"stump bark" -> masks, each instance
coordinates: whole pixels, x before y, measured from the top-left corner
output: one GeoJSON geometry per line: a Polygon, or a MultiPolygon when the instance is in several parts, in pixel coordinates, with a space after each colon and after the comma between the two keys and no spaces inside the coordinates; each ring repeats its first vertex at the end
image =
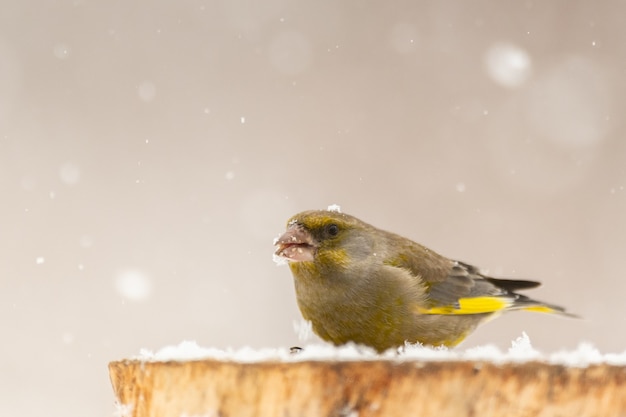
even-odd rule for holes
{"type": "Polygon", "coordinates": [[[604,364],[575,368],[538,362],[496,364],[488,362],[454,361],[321,361],[244,363],[208,359],[182,362],[148,362],[126,360],[109,363],[109,369],[113,388],[119,403],[128,406],[128,417],[206,417],[347,416],[353,417],[382,416],[426,416],[449,417],[473,416],[488,417],[571,416],[626,417],[626,367],[614,366],[604,364]]]}

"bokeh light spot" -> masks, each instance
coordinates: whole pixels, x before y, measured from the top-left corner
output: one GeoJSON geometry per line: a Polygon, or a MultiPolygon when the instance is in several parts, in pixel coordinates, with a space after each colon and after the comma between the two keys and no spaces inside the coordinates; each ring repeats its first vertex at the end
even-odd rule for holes
{"type": "Polygon", "coordinates": [[[496,43],[487,50],[485,57],[485,63],[487,71],[492,80],[505,87],[512,88],[519,87],[529,78],[531,71],[531,59],[526,51],[515,45],[508,43],[496,43]]]}
{"type": "Polygon", "coordinates": [[[145,274],[137,270],[126,270],[119,273],[118,274],[115,279],[115,287],[119,294],[128,299],[134,301],[141,301],[146,299],[152,294],[152,282],[145,274]]]}

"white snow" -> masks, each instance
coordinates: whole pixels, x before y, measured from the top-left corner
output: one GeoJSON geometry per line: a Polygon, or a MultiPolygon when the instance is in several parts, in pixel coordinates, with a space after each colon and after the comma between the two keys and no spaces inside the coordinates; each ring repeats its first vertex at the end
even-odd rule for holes
{"type": "MultiPolygon", "coordinates": [[[[276,253],[273,253],[272,258],[274,262],[277,266],[283,266],[288,264],[288,259],[280,256],[276,255],[276,253]]],[[[273,239],[273,245],[277,245],[276,244],[282,234],[281,232],[278,236],[273,239]]]]}
{"type": "Polygon", "coordinates": [[[140,99],[145,102],[150,102],[154,100],[156,96],[156,88],[155,84],[149,81],[143,81],[138,85],[137,89],[137,93],[140,99]]]}
{"type": "Polygon", "coordinates": [[[116,410],[113,412],[114,417],[128,417],[132,416],[133,406],[132,404],[122,404],[116,401],[115,406],[116,410]]]}
{"type": "Polygon", "coordinates": [[[511,43],[500,42],[493,45],[487,50],[485,57],[485,63],[488,74],[495,82],[505,87],[513,88],[521,86],[529,77],[531,70],[531,60],[527,52],[521,48],[511,43]]]}
{"type": "Polygon", "coordinates": [[[136,270],[125,270],[118,274],[115,279],[115,289],[124,297],[133,301],[140,301],[149,297],[152,291],[152,282],[143,272],[136,270]]]}
{"type": "Polygon", "coordinates": [[[71,49],[67,44],[63,43],[58,43],[54,45],[53,49],[53,53],[55,57],[62,60],[67,58],[69,57],[71,53],[71,49]]]}
{"type": "Polygon", "coordinates": [[[70,332],[64,332],[61,337],[62,342],[67,345],[71,344],[74,342],[75,338],[74,334],[70,332]]]}
{"type": "Polygon", "coordinates": [[[327,207],[327,211],[335,212],[340,213],[341,213],[341,209],[340,205],[336,204],[332,204],[327,207]]]}
{"type": "Polygon", "coordinates": [[[398,23],[392,27],[389,39],[391,47],[397,53],[404,55],[409,54],[417,50],[417,42],[416,41],[419,37],[418,31],[415,25],[406,23],[398,23]]]}
{"type": "Polygon", "coordinates": [[[70,163],[66,163],[60,167],[59,172],[59,176],[62,182],[67,185],[74,185],[78,183],[80,179],[80,175],[81,175],[79,167],[74,164],[70,163]]]}
{"type": "Polygon", "coordinates": [[[518,361],[540,360],[541,356],[540,352],[533,348],[529,336],[523,331],[522,335],[513,341],[511,346],[507,353],[518,361]]]}
{"type": "Polygon", "coordinates": [[[278,266],[280,266],[287,265],[289,261],[287,260],[289,259],[276,255],[275,253],[272,255],[274,263],[278,266]]]}
{"type": "Polygon", "coordinates": [[[293,321],[293,326],[298,338],[299,342],[304,342],[311,339],[313,335],[312,325],[311,321],[301,319],[293,321]]]}
{"type": "Polygon", "coordinates": [[[577,349],[573,351],[562,351],[554,353],[549,356],[549,361],[555,363],[563,364],[568,366],[577,367],[584,367],[592,364],[607,363],[615,365],[622,365],[626,364],[626,352],[620,355],[610,354],[605,356],[589,343],[581,343],[577,349]]]}
{"type": "Polygon", "coordinates": [[[140,355],[134,359],[149,361],[182,361],[206,359],[225,360],[234,360],[244,362],[258,362],[268,360],[286,359],[289,355],[289,350],[285,348],[277,349],[254,349],[247,347],[241,348],[236,350],[232,349],[223,350],[215,348],[205,348],[201,347],[194,341],[183,341],[179,345],[173,346],[166,346],[155,352],[145,349],[140,350],[140,355]]]}
{"type": "Polygon", "coordinates": [[[289,348],[276,348],[254,349],[248,347],[227,350],[199,347],[195,341],[183,341],[178,345],[165,347],[155,352],[143,348],[135,359],[145,361],[179,361],[209,359],[234,361],[247,363],[269,361],[282,361],[293,362],[313,360],[334,360],[357,361],[383,360],[406,361],[486,361],[496,363],[519,363],[529,361],[536,361],[573,367],[585,367],[590,365],[603,363],[620,366],[626,365],[626,351],[616,354],[602,354],[589,343],[582,343],[574,350],[543,354],[532,347],[529,337],[525,333],[512,342],[511,348],[505,352],[492,345],[487,345],[464,350],[456,349],[436,348],[407,344],[401,353],[390,350],[380,355],[370,348],[349,344],[339,347],[328,344],[314,344],[302,346],[303,350],[296,354],[291,354],[289,348]]]}

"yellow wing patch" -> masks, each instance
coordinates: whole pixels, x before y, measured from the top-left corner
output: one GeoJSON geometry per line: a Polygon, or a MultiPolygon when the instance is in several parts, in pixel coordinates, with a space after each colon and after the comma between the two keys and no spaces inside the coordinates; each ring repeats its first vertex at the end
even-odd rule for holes
{"type": "Polygon", "coordinates": [[[532,306],[524,308],[523,309],[523,310],[527,311],[543,313],[558,313],[558,310],[556,310],[550,307],[542,305],[538,305],[536,306],[532,306]]]}
{"type": "MultiPolygon", "coordinates": [[[[428,308],[419,308],[418,312],[422,314],[455,315],[462,315],[477,314],[492,313],[504,310],[513,304],[514,300],[512,298],[500,297],[494,297],[487,296],[483,297],[460,298],[457,305],[440,306],[428,308]]],[[[532,310],[535,311],[543,311],[541,310],[532,310]]],[[[540,309],[540,307],[535,308],[540,309]]]]}

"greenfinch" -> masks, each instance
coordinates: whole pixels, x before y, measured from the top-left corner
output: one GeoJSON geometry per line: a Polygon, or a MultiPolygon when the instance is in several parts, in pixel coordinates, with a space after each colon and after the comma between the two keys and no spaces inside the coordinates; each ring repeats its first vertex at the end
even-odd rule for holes
{"type": "Polygon", "coordinates": [[[406,343],[453,347],[462,341],[480,324],[506,311],[521,310],[568,315],[562,307],[535,300],[516,292],[540,286],[537,281],[499,279],[484,275],[474,266],[447,258],[409,239],[377,228],[349,215],[332,209],[300,212],[288,220],[286,232],[275,240],[276,255],[287,260],[294,279],[297,302],[303,317],[311,322],[313,331],[323,339],[337,345],[352,342],[372,347],[379,352],[401,347],[406,343]]]}

